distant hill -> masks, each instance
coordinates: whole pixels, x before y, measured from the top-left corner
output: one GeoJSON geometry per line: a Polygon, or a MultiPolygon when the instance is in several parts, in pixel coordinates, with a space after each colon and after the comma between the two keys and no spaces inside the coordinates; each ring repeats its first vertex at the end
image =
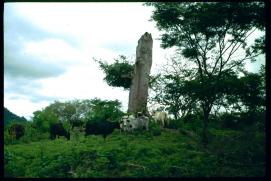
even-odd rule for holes
{"type": "Polygon", "coordinates": [[[28,121],[23,117],[20,117],[17,115],[11,112],[6,108],[4,106],[4,125],[6,125],[13,121],[22,122],[28,121]]]}

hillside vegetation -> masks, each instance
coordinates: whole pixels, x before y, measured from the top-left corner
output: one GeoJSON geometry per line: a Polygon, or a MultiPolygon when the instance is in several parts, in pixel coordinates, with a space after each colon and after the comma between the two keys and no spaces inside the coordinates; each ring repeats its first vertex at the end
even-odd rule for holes
{"type": "Polygon", "coordinates": [[[165,129],[161,130],[152,124],[150,132],[142,131],[138,131],[134,133],[122,133],[117,129],[104,141],[102,137],[93,135],[85,137],[82,133],[76,130],[72,133],[70,142],[63,137],[55,140],[48,140],[49,134],[43,136],[39,141],[29,142],[25,136],[19,141],[11,142],[4,147],[5,177],[33,177],[37,178],[48,177],[70,177],[74,178],[89,177],[175,177],[216,176],[263,176],[265,173],[265,137],[263,133],[257,132],[236,131],[232,130],[210,129],[211,142],[207,149],[201,146],[199,136],[187,125],[181,129],[165,129]]]}
{"type": "Polygon", "coordinates": [[[27,121],[24,117],[20,117],[15,114],[11,112],[6,108],[4,106],[4,125],[7,125],[12,122],[23,122],[27,121]]]}

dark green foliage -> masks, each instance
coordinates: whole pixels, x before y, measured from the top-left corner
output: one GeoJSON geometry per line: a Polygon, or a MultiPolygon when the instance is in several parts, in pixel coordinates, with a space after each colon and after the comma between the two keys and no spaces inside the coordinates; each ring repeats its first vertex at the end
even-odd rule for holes
{"type": "Polygon", "coordinates": [[[184,120],[182,120],[184,123],[184,125],[183,125],[185,129],[190,130],[197,132],[201,132],[200,131],[202,128],[202,115],[196,114],[191,114],[189,115],[182,119],[184,120]]]}
{"type": "Polygon", "coordinates": [[[49,127],[51,123],[56,123],[58,120],[58,118],[56,114],[49,109],[49,107],[46,107],[46,108],[40,111],[36,111],[32,114],[34,114],[33,121],[33,123],[38,130],[42,132],[49,132],[49,127]]]}
{"type": "Polygon", "coordinates": [[[266,116],[266,112],[264,111],[261,111],[257,112],[255,116],[256,116],[256,121],[255,126],[259,131],[264,132],[265,130],[266,120],[267,122],[266,116]]]}
{"type": "Polygon", "coordinates": [[[119,120],[120,118],[124,113],[120,110],[121,106],[121,103],[117,100],[113,101],[103,100],[95,98],[91,100],[91,110],[88,115],[87,118],[87,119],[95,121],[102,121],[109,120],[114,122],[119,120]]]}
{"type": "Polygon", "coordinates": [[[49,137],[49,133],[45,133],[41,132],[35,128],[33,122],[27,122],[24,124],[25,130],[25,132],[23,136],[18,140],[12,140],[12,139],[8,132],[8,128],[4,130],[4,144],[6,145],[11,144],[28,143],[35,141],[39,141],[41,140],[48,139],[49,137]]]}
{"type": "Polygon", "coordinates": [[[104,72],[106,75],[104,79],[107,83],[109,85],[115,87],[122,87],[125,89],[129,89],[131,85],[132,79],[133,69],[134,71],[133,65],[131,65],[128,61],[126,56],[120,55],[116,60],[115,58],[115,63],[111,64],[110,65],[105,62],[100,61],[93,59],[98,62],[100,67],[104,72]]]}
{"type": "MultiPolygon", "coordinates": [[[[167,110],[178,116],[181,109],[183,123],[189,122],[190,127],[186,127],[189,129],[194,128],[193,131],[202,132],[198,129],[203,126],[200,122],[204,120],[203,114],[196,103],[196,101],[205,100],[214,101],[211,105],[219,106],[234,111],[245,112],[240,118],[235,118],[233,114],[231,114],[227,117],[222,118],[223,126],[225,128],[239,129],[245,126],[245,124],[250,125],[257,122],[256,116],[257,112],[264,112],[265,108],[265,88],[262,74],[245,73],[243,77],[239,77],[232,71],[226,71],[218,77],[215,76],[211,79],[205,76],[203,80],[198,79],[186,80],[181,80],[181,78],[168,75],[163,77],[164,81],[163,84],[164,88],[162,93],[156,95],[154,99],[161,103],[166,103],[167,107],[167,110]],[[233,121],[238,119],[241,119],[237,124],[233,121]],[[191,114],[192,111],[198,114],[191,114]],[[198,123],[195,123],[196,119],[198,123]]],[[[176,128],[175,123],[171,123],[168,128],[176,128]]],[[[209,117],[208,122],[216,121],[209,117]]],[[[263,125],[263,120],[256,124],[260,124],[263,125]]]]}
{"type": "Polygon", "coordinates": [[[182,126],[182,123],[180,119],[170,119],[169,124],[165,126],[167,127],[165,128],[173,129],[177,129],[182,126]]]}
{"type": "Polygon", "coordinates": [[[11,137],[8,132],[8,129],[7,129],[5,130],[4,131],[4,144],[12,144],[13,142],[12,138],[11,137]]]}
{"type": "Polygon", "coordinates": [[[243,88],[238,89],[240,90],[239,96],[240,95],[241,100],[248,109],[249,111],[254,112],[261,107],[265,106],[265,98],[263,94],[264,90],[264,87],[262,87],[262,82],[261,77],[257,74],[256,74],[250,73],[252,74],[248,74],[245,76],[240,78],[240,82],[239,86],[243,88]]]}
{"type": "Polygon", "coordinates": [[[154,136],[158,136],[161,135],[161,131],[160,128],[154,128],[152,131],[152,135],[154,136]]]}
{"type": "MultiPolygon", "coordinates": [[[[173,47],[177,47],[177,53],[185,58],[186,62],[189,62],[192,66],[188,69],[195,75],[188,78],[187,82],[181,81],[174,83],[177,91],[165,92],[169,95],[177,95],[175,99],[169,99],[175,101],[175,107],[169,104],[171,112],[174,112],[175,119],[178,118],[178,112],[180,109],[179,102],[179,98],[189,97],[195,105],[200,106],[202,110],[203,133],[202,137],[202,141],[206,146],[208,142],[207,132],[208,132],[209,117],[214,105],[225,106],[224,99],[227,98],[227,104],[233,104],[234,99],[237,108],[239,100],[233,97],[239,95],[242,103],[250,109],[254,109],[250,103],[260,104],[256,100],[259,97],[255,96],[255,100],[249,96],[247,97],[246,93],[241,94],[236,90],[232,89],[231,85],[226,83],[230,79],[229,83],[236,82],[233,75],[237,75],[246,68],[244,68],[246,60],[254,61],[257,56],[264,53],[263,48],[264,36],[255,40],[255,44],[251,47],[247,47],[247,38],[256,30],[264,30],[264,22],[265,18],[264,11],[264,2],[237,3],[219,2],[187,2],[161,3],[151,2],[144,5],[155,7],[151,19],[155,21],[157,28],[162,31],[161,40],[162,40],[161,47],[166,48],[173,47]],[[242,55],[235,56],[239,50],[243,50],[242,55]]],[[[251,94],[258,94],[258,89],[252,90],[249,81],[240,79],[240,82],[245,81],[248,89],[251,94]]],[[[182,76],[182,71],[178,73],[182,76]]],[[[259,102],[263,101],[260,98],[259,102]]],[[[171,88],[168,90],[175,90],[171,88]]]]}
{"type": "MultiPolygon", "coordinates": [[[[265,167],[265,133],[254,131],[252,127],[241,132],[235,131],[224,131],[211,129],[210,131],[212,135],[212,143],[209,147],[209,150],[218,157],[218,162],[222,165],[227,166],[231,168],[228,173],[233,173],[237,174],[241,177],[240,173],[232,171],[237,168],[243,169],[248,176],[256,175],[260,175],[264,174],[264,170],[260,170],[259,167],[265,167]]],[[[219,171],[220,173],[225,174],[226,170],[225,168],[220,168],[219,171]]]]}
{"type": "MultiPolygon", "coordinates": [[[[238,30],[248,30],[255,26],[260,29],[264,29],[265,16],[264,13],[264,2],[240,3],[234,3],[236,4],[222,2],[220,3],[215,2],[203,3],[204,2],[193,3],[185,2],[187,3],[176,2],[174,3],[145,3],[146,5],[155,7],[155,10],[153,11],[152,20],[154,20],[159,30],[163,30],[167,33],[162,34],[162,47],[170,47],[175,45],[179,47],[183,46],[192,40],[187,38],[186,33],[195,34],[195,35],[200,34],[205,35],[210,41],[218,36],[222,36],[226,32],[232,35],[235,39],[239,38],[238,30]]],[[[198,42],[198,39],[194,40],[198,42]]]]}
{"type": "Polygon", "coordinates": [[[22,123],[25,127],[25,135],[20,138],[20,140],[16,140],[12,139],[8,132],[9,126],[5,126],[4,135],[4,145],[15,144],[28,143],[38,141],[46,140],[50,137],[49,130],[49,124],[57,122],[62,122],[65,129],[70,132],[72,139],[78,140],[83,130],[81,127],[72,130],[71,120],[70,116],[74,118],[78,121],[83,122],[82,128],[84,127],[87,120],[99,121],[104,120],[102,121],[108,120],[116,123],[123,114],[121,110],[121,104],[118,100],[113,101],[107,100],[94,99],[90,100],[77,100],[65,102],[60,102],[56,101],[45,108],[41,110],[34,112],[33,121],[27,121],[22,123]],[[74,112],[76,107],[76,113],[74,112]]]}
{"type": "Polygon", "coordinates": [[[250,129],[243,132],[226,130],[210,129],[210,133],[212,138],[208,150],[203,149],[194,138],[187,135],[178,133],[174,130],[161,130],[162,134],[149,139],[149,135],[144,132],[138,135],[134,134],[121,134],[116,130],[105,143],[101,137],[95,136],[85,137],[81,134],[78,140],[67,141],[64,139],[60,139],[52,141],[46,140],[27,144],[5,145],[4,154],[4,158],[5,176],[14,177],[30,177],[43,178],[48,177],[81,178],[92,177],[96,178],[105,177],[188,177],[202,176],[204,177],[211,176],[263,176],[264,172],[264,165],[262,165],[265,155],[265,138],[263,133],[250,129]]]}
{"type": "Polygon", "coordinates": [[[28,121],[23,117],[20,117],[15,114],[11,112],[6,108],[4,106],[4,126],[8,125],[10,122],[24,122],[28,121]]]}
{"type": "Polygon", "coordinates": [[[234,129],[238,129],[240,126],[240,117],[238,115],[234,114],[229,114],[225,113],[220,116],[220,120],[222,123],[222,127],[225,128],[234,129]]]}
{"type": "Polygon", "coordinates": [[[34,140],[34,134],[39,138],[44,137],[43,135],[49,133],[49,128],[50,124],[55,124],[53,123],[61,122],[66,130],[70,130],[74,125],[79,125],[79,129],[85,126],[87,120],[96,121],[103,121],[107,120],[115,122],[119,120],[119,118],[124,114],[121,110],[121,103],[117,100],[112,101],[110,100],[103,100],[95,98],[90,100],[77,100],[65,102],[60,102],[56,101],[45,108],[34,112],[33,122],[29,128],[29,132],[31,139],[25,139],[28,140],[34,140]]]}
{"type": "Polygon", "coordinates": [[[188,114],[194,109],[196,108],[196,106],[195,102],[191,96],[185,93],[189,91],[186,85],[186,81],[181,77],[178,75],[158,75],[160,76],[156,77],[155,83],[153,83],[152,88],[155,92],[155,96],[151,99],[154,101],[166,106],[166,110],[174,115],[175,119],[178,119],[179,117],[183,117],[188,114]]]}
{"type": "Polygon", "coordinates": [[[6,150],[4,152],[4,160],[6,167],[5,166],[5,171],[4,176],[7,177],[17,177],[25,174],[25,171],[21,164],[23,164],[22,158],[17,155],[14,154],[6,150]]]}
{"type": "Polygon", "coordinates": [[[159,125],[154,123],[155,122],[151,121],[149,123],[149,128],[152,136],[160,136],[161,134],[161,129],[159,125]]]}

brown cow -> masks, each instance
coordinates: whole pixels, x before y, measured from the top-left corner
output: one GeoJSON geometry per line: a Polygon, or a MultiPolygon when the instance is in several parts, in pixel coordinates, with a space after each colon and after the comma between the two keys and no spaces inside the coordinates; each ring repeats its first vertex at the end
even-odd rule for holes
{"type": "Polygon", "coordinates": [[[25,129],[23,125],[16,123],[12,125],[11,126],[9,129],[9,134],[12,138],[12,139],[16,138],[17,140],[24,135],[25,131],[25,129]]]}

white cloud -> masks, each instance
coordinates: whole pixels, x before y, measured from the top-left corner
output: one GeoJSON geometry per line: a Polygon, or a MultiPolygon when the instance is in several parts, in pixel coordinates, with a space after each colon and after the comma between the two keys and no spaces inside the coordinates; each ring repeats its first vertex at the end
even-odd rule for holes
{"type": "Polygon", "coordinates": [[[40,110],[46,106],[48,105],[48,101],[33,102],[27,98],[13,99],[12,99],[8,96],[5,95],[4,99],[4,103],[5,107],[7,107],[11,112],[15,113],[19,116],[23,116],[28,119],[30,119],[33,115],[33,111],[40,110]]]}
{"type": "Polygon", "coordinates": [[[39,57],[39,61],[43,61],[49,63],[60,65],[64,67],[71,64],[72,65],[77,63],[81,60],[83,55],[82,54],[79,50],[72,47],[66,42],[62,40],[58,39],[51,39],[49,38],[42,41],[38,41],[26,42],[24,45],[24,49],[23,53],[26,54],[33,55],[31,56],[39,57]]]}
{"type": "Polygon", "coordinates": [[[78,39],[82,44],[99,46],[111,42],[133,42],[136,44],[137,39],[146,31],[151,31],[155,30],[152,24],[148,20],[151,14],[148,8],[142,7],[142,3],[16,3],[15,8],[19,14],[29,21],[45,31],[68,35],[78,39]]]}

